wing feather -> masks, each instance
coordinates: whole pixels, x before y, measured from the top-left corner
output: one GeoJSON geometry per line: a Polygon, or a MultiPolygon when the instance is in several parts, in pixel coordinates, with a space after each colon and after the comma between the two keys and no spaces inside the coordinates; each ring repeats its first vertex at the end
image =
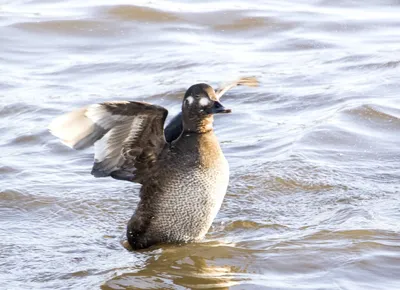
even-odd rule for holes
{"type": "Polygon", "coordinates": [[[168,112],[165,108],[145,103],[121,101],[119,102],[109,102],[87,106],[64,115],[54,120],[49,127],[51,133],[61,139],[63,143],[74,149],[84,149],[95,144],[95,158],[92,173],[95,177],[101,177],[118,175],[118,171],[124,171],[123,176],[128,176],[130,181],[141,182],[153,165],[159,154],[166,143],[163,130],[164,122],[168,112]]]}
{"type": "Polygon", "coordinates": [[[218,99],[229,90],[237,86],[244,86],[253,87],[257,87],[259,84],[258,80],[254,77],[243,77],[231,83],[228,83],[224,85],[216,91],[216,95],[218,99]]]}

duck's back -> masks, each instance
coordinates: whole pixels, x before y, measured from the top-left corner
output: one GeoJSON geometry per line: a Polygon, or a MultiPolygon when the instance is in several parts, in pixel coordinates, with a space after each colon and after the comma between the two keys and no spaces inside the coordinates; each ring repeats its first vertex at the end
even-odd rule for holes
{"type": "Polygon", "coordinates": [[[141,200],[128,226],[128,239],[131,246],[137,249],[147,247],[158,242],[186,242],[201,239],[206,234],[222,203],[229,182],[229,167],[213,131],[201,134],[184,134],[172,144],[166,147],[160,156],[157,167],[157,171],[142,186],[140,196],[141,200]]]}

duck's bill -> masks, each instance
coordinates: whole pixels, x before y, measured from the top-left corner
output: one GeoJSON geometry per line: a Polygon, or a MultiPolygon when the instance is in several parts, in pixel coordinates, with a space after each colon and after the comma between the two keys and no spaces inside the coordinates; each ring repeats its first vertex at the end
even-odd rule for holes
{"type": "Polygon", "coordinates": [[[230,113],[232,112],[231,109],[228,109],[223,106],[220,102],[216,101],[215,100],[213,107],[211,109],[211,113],[214,114],[226,113],[230,113]]]}

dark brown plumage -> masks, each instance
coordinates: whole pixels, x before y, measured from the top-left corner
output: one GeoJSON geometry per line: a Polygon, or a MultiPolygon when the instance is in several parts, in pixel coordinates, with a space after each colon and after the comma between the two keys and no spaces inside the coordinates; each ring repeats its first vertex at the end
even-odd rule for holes
{"type": "MultiPolygon", "coordinates": [[[[60,117],[50,125],[50,131],[67,145],[76,149],[83,149],[95,144],[95,159],[92,174],[97,177],[111,176],[117,179],[128,180],[142,184],[139,203],[128,225],[127,235],[129,243],[133,249],[145,248],[158,243],[178,243],[198,240],[204,237],[220,207],[228,185],[229,175],[229,168],[212,128],[214,114],[231,112],[219,104],[219,98],[227,89],[218,90],[218,95],[208,84],[196,84],[187,90],[182,105],[180,136],[171,142],[166,141],[163,128],[168,112],[165,108],[145,103],[121,101],[91,105],[60,117]]],[[[229,84],[229,88],[241,83],[238,81],[233,84],[229,84]]],[[[248,79],[244,79],[243,83],[249,82],[255,84],[248,79]]],[[[178,135],[174,131],[172,135],[178,135]]]]}

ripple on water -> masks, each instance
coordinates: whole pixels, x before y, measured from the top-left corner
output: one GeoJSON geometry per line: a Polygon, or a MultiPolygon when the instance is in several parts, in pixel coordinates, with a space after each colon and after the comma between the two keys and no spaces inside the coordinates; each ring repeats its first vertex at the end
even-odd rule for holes
{"type": "Polygon", "coordinates": [[[362,118],[362,121],[368,121],[369,125],[372,121],[376,124],[381,123],[388,125],[387,123],[394,123],[394,125],[400,126],[400,109],[386,107],[378,105],[369,104],[365,104],[355,108],[344,111],[349,115],[354,115],[362,118]]]}
{"type": "Polygon", "coordinates": [[[27,145],[38,144],[41,142],[41,138],[44,134],[44,132],[40,133],[42,134],[31,135],[27,135],[19,136],[13,139],[9,144],[10,145],[27,145]]]}
{"type": "Polygon", "coordinates": [[[0,279],[5,288],[92,289],[144,289],[154,288],[167,289],[329,289],[333,287],[347,289],[399,289],[400,156],[399,151],[400,110],[398,98],[399,5],[396,0],[374,1],[209,1],[138,0],[134,1],[22,0],[1,3],[0,33],[0,74],[0,129],[1,133],[0,174],[0,262],[6,271],[0,271],[0,279]],[[134,99],[148,101],[172,108],[171,115],[179,110],[185,89],[194,82],[215,83],[257,73],[262,82],[259,88],[250,90],[237,88],[224,97],[224,103],[234,110],[233,116],[215,117],[216,132],[231,167],[231,178],[228,193],[213,226],[202,243],[177,246],[158,246],[142,252],[128,252],[119,243],[125,236],[126,222],[137,204],[139,186],[106,178],[97,180],[90,175],[94,150],[79,152],[68,149],[45,130],[52,118],[80,106],[115,99],[134,99]]]}
{"type": "Polygon", "coordinates": [[[21,102],[12,102],[14,103],[0,105],[0,117],[5,117],[3,118],[10,117],[16,117],[17,115],[25,113],[34,111],[42,109],[40,108],[42,107],[36,105],[28,104],[21,102]]]}
{"type": "Polygon", "coordinates": [[[6,166],[0,165],[0,175],[3,177],[8,174],[15,174],[20,172],[20,170],[14,167],[8,166],[6,166]]]}
{"type": "Polygon", "coordinates": [[[109,36],[113,36],[121,34],[120,28],[114,26],[110,23],[106,21],[88,20],[49,20],[45,21],[23,22],[16,23],[10,26],[24,31],[35,33],[48,34],[52,35],[53,34],[63,34],[69,37],[73,36],[80,37],[98,37],[103,38],[109,36]]]}
{"type": "Polygon", "coordinates": [[[300,51],[315,50],[319,50],[339,48],[339,45],[336,43],[315,39],[305,37],[301,37],[295,36],[297,37],[288,37],[284,40],[280,40],[268,46],[269,50],[277,52],[278,51],[300,51]]]}
{"type": "Polygon", "coordinates": [[[248,220],[236,220],[226,225],[225,228],[226,230],[245,229],[266,228],[276,229],[285,228],[285,226],[276,224],[264,224],[258,223],[254,221],[248,220]]]}
{"type": "Polygon", "coordinates": [[[350,166],[354,166],[358,165],[366,168],[370,167],[373,168],[377,159],[381,160],[386,159],[390,162],[400,159],[397,148],[400,141],[400,137],[396,133],[400,128],[400,119],[396,116],[400,113],[394,108],[386,109],[385,107],[373,105],[362,105],[349,109],[343,110],[333,116],[323,123],[314,127],[306,132],[295,145],[296,151],[313,160],[325,161],[332,165],[347,164],[350,166]]]}
{"type": "MultiPolygon", "coordinates": [[[[264,36],[266,32],[270,33],[288,31],[295,29],[298,23],[291,21],[277,18],[273,17],[263,16],[252,16],[252,12],[246,12],[246,14],[227,12],[223,12],[221,16],[219,22],[213,21],[211,23],[213,30],[222,32],[227,33],[243,33],[248,32],[248,29],[252,31],[253,36],[262,33],[264,36]],[[225,17],[227,13],[229,13],[229,17],[225,17]]],[[[218,15],[215,16],[218,18],[218,15]]]]}
{"type": "Polygon", "coordinates": [[[370,63],[360,64],[348,66],[344,66],[343,69],[346,70],[358,70],[356,71],[362,70],[369,71],[373,70],[377,70],[388,69],[388,70],[398,68],[400,65],[400,60],[392,60],[394,61],[390,61],[378,63],[370,63]]]}
{"type": "Polygon", "coordinates": [[[109,17],[110,17],[126,21],[142,22],[151,23],[164,23],[181,22],[182,20],[179,16],[179,14],[147,7],[130,5],[116,5],[118,6],[107,7],[98,9],[102,13],[109,17]]]}

